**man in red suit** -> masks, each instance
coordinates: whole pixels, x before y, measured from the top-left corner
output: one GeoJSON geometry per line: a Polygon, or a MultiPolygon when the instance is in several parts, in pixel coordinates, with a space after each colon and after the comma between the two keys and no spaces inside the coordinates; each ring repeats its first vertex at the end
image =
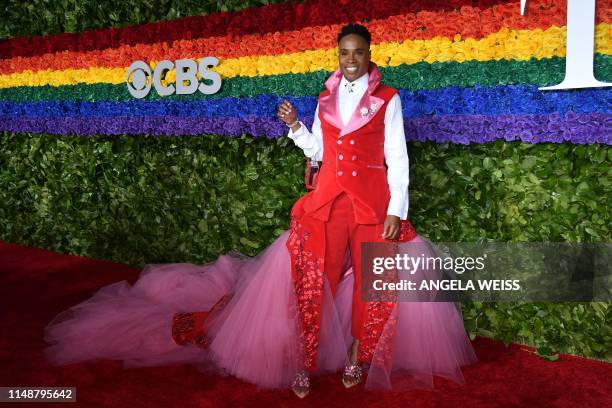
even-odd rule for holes
{"type": "Polygon", "coordinates": [[[298,120],[295,107],[286,100],[280,106],[276,115],[290,127],[288,136],[314,160],[323,160],[316,188],[298,200],[291,211],[291,233],[287,244],[292,260],[292,267],[301,318],[306,372],[296,378],[293,389],[301,398],[308,393],[309,383],[308,372],[316,368],[323,285],[326,281],[333,295],[342,276],[345,255],[349,250],[355,279],[352,310],[352,333],[354,340],[348,351],[348,363],[343,376],[344,385],[349,388],[361,381],[361,362],[370,362],[390,308],[377,302],[364,302],[361,297],[361,243],[395,240],[400,233],[401,220],[407,220],[408,200],[408,158],[404,135],[401,102],[397,90],[381,84],[381,75],[376,65],[370,59],[370,34],[364,26],[352,24],[344,27],[338,36],[339,54],[339,67],[325,83],[326,89],[319,96],[312,133],[298,120]]]}

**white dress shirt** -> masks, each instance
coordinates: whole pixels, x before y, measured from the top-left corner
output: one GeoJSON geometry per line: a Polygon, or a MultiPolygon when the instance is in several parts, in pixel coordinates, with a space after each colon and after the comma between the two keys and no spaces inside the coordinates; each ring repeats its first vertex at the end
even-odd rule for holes
{"type": "MultiPolygon", "coordinates": [[[[407,219],[409,202],[408,188],[409,178],[409,164],[404,131],[401,101],[397,93],[390,100],[386,109],[384,121],[385,127],[384,155],[387,166],[387,178],[391,196],[387,214],[399,216],[403,220],[407,219]]],[[[365,74],[351,83],[343,76],[339,85],[338,104],[342,122],[346,126],[368,86],[369,74],[365,74]]],[[[323,156],[323,144],[321,124],[318,115],[319,107],[317,103],[314,119],[312,134],[302,122],[300,127],[295,133],[290,129],[288,135],[304,152],[306,156],[321,161],[323,156]]]]}

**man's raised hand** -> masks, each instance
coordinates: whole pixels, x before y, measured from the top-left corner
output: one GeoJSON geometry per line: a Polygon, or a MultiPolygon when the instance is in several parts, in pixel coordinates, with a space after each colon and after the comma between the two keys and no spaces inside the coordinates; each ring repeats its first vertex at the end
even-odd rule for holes
{"type": "Polygon", "coordinates": [[[294,124],[297,120],[297,111],[288,100],[285,100],[279,105],[277,113],[278,118],[288,125],[294,124]]]}

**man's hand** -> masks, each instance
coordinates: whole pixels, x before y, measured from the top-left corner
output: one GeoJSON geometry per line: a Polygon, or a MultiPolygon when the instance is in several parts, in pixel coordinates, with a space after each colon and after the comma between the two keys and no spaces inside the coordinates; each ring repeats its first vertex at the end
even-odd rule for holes
{"type": "Polygon", "coordinates": [[[383,234],[382,239],[392,240],[397,239],[400,229],[400,217],[393,215],[387,215],[384,223],[383,234]]]}
{"type": "Polygon", "coordinates": [[[285,99],[279,106],[277,111],[277,115],[279,119],[281,119],[284,123],[288,125],[292,124],[297,121],[297,113],[296,109],[292,106],[290,102],[285,99]]]}

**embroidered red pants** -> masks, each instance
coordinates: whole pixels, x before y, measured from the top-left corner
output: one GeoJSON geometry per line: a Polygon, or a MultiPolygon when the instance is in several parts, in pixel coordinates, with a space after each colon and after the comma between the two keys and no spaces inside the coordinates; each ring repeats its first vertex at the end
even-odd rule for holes
{"type": "MultiPolygon", "coordinates": [[[[291,266],[301,323],[301,339],[305,360],[305,368],[312,371],[316,370],[316,360],[318,352],[324,277],[327,277],[334,294],[340,280],[348,246],[353,263],[355,279],[352,310],[352,334],[359,339],[358,361],[370,363],[376,350],[385,350],[390,347],[390,340],[387,335],[381,337],[396,302],[363,302],[361,298],[361,242],[382,242],[383,224],[367,225],[355,224],[351,199],[344,192],[334,199],[328,221],[324,222],[303,211],[302,204],[308,195],[302,197],[293,207],[290,233],[287,244],[291,260],[291,266]]],[[[401,221],[399,241],[408,241],[414,238],[416,233],[409,220],[401,221]]]]}
{"type": "Polygon", "coordinates": [[[333,295],[335,295],[337,286],[345,269],[346,258],[349,253],[350,255],[355,281],[353,289],[352,306],[352,336],[362,341],[365,316],[367,311],[366,304],[362,299],[361,292],[361,242],[381,242],[382,226],[373,224],[356,224],[354,220],[353,205],[348,195],[343,193],[334,199],[330,213],[329,221],[325,223],[325,242],[324,273],[328,280],[333,295]]]}

